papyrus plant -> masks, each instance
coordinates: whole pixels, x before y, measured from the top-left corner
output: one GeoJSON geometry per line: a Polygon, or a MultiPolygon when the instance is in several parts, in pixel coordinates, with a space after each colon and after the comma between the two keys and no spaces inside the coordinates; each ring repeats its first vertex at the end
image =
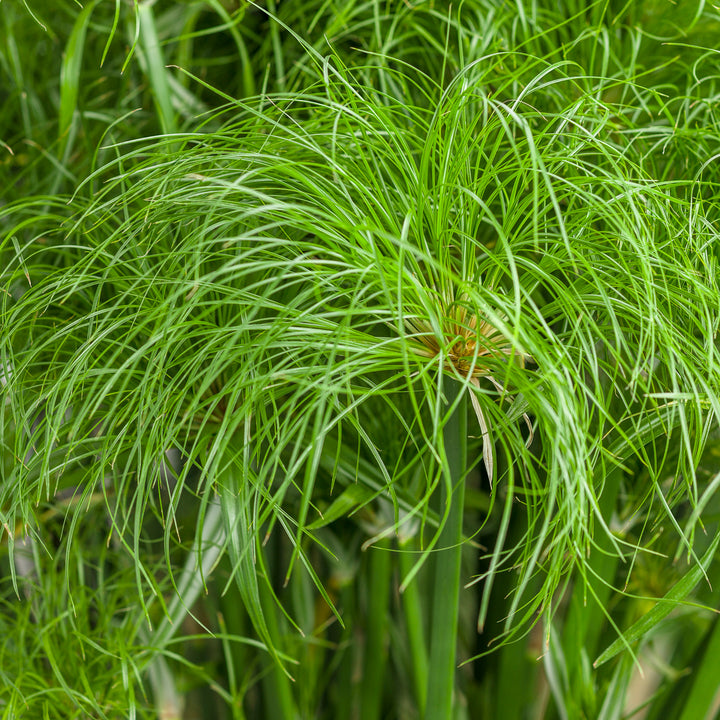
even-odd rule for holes
{"type": "MultiPolygon", "coordinates": [[[[477,626],[482,631],[493,602],[504,623],[486,632],[510,640],[542,619],[548,632],[572,573],[591,595],[606,580],[588,571],[599,548],[631,563],[648,538],[625,541],[611,531],[618,494],[637,495],[648,517],[663,518],[692,558],[698,515],[681,527],[672,509],[680,500],[698,506],[695,466],[718,416],[718,300],[716,234],[702,193],[659,179],[635,108],[605,99],[592,78],[563,63],[500,51],[478,58],[445,84],[407,70],[349,72],[338,57],[309,55],[318,65],[311,89],[233,103],[192,132],[116,147],[117,160],[98,168],[69,199],[69,213],[42,198],[4,209],[0,350],[4,401],[0,406],[5,462],[0,501],[5,540],[13,550],[22,536],[44,543],[36,508],[68,497],[62,547],[71,561],[88,508],[103,508],[108,546],[133,563],[139,618],[152,622],[160,652],[171,642],[164,611],[181,621],[220,561],[227,562],[226,595],[239,599],[254,638],[288,674],[294,672],[280,624],[302,624],[279,600],[281,582],[305,575],[332,619],[344,620],[336,589],[322,572],[340,556],[322,533],[333,521],[356,520],[377,563],[398,535],[413,561],[404,565],[400,586],[412,594],[424,575],[434,599],[415,597],[430,635],[413,645],[415,711],[429,718],[450,718],[454,689],[458,602],[463,593],[478,593],[477,626]],[[463,521],[466,484],[484,496],[486,512],[476,527],[463,521]],[[472,536],[482,541],[475,577],[462,576],[461,549],[472,536]],[[639,491],[623,470],[645,464],[647,488],[639,491]],[[510,593],[495,596],[492,586],[504,571],[514,578],[510,593]],[[670,493],[662,483],[670,458],[677,481],[670,493]],[[284,546],[281,568],[265,547],[284,546]],[[203,582],[184,582],[197,567],[203,582]],[[173,584],[189,594],[174,602],[173,584]],[[163,550],[147,559],[152,542],[163,550]]],[[[298,714],[294,689],[280,671],[269,694],[288,717],[298,714]]],[[[392,571],[382,564],[373,575],[381,601],[392,571]]],[[[152,631],[135,630],[137,642],[152,645],[152,631]]]]}

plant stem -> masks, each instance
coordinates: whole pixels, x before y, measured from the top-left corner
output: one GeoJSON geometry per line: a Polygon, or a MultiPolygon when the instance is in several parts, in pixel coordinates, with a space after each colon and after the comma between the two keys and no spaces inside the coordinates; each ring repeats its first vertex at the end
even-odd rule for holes
{"type": "MultiPolygon", "coordinates": [[[[266,705],[266,716],[283,720],[293,720],[299,717],[293,697],[293,691],[289,677],[280,666],[274,663],[272,669],[262,678],[263,694],[266,705]]],[[[275,601],[264,582],[259,584],[260,595],[262,600],[265,621],[271,638],[279,645],[283,633],[278,622],[279,613],[275,605],[275,601]]]]}
{"type": "MultiPolygon", "coordinates": [[[[403,613],[405,620],[410,648],[417,703],[421,715],[425,711],[427,695],[428,663],[428,657],[423,622],[420,577],[415,577],[402,594],[403,613]]],[[[400,568],[402,577],[406,577],[412,568],[414,561],[414,557],[409,548],[415,548],[415,542],[410,541],[407,548],[401,548],[399,555],[400,568]]]]}
{"type": "MultiPolygon", "coordinates": [[[[451,417],[443,429],[443,437],[447,463],[445,469],[446,476],[441,497],[441,509],[449,504],[449,513],[438,542],[439,549],[435,554],[435,568],[430,653],[430,670],[428,679],[427,702],[424,716],[425,720],[447,720],[452,717],[452,703],[456,664],[456,652],[460,586],[460,572],[462,548],[462,529],[464,494],[464,476],[466,458],[467,424],[466,399],[464,394],[451,417]],[[448,487],[453,488],[448,495],[448,487]]],[[[462,386],[453,381],[447,392],[448,402],[452,403],[463,390],[462,386]]]]}
{"type": "Polygon", "coordinates": [[[391,564],[392,557],[389,548],[389,541],[384,540],[370,548],[368,562],[369,578],[365,652],[364,656],[360,720],[377,720],[381,717],[382,691],[385,684],[385,672],[387,656],[388,634],[388,610],[392,569],[391,564]]]}
{"type": "Polygon", "coordinates": [[[717,658],[720,651],[720,623],[716,615],[701,647],[695,655],[694,671],[689,681],[691,685],[689,693],[685,701],[683,710],[680,720],[691,720],[692,718],[709,717],[717,706],[716,702],[717,692],[717,658]]]}

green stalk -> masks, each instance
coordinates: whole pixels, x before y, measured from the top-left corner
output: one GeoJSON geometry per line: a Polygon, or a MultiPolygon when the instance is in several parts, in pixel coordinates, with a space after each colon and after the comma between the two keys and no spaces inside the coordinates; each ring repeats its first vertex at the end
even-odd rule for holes
{"type": "MultiPolygon", "coordinates": [[[[342,629],[338,646],[340,654],[337,670],[335,675],[337,682],[331,684],[328,688],[329,705],[334,709],[334,716],[340,718],[349,718],[353,717],[360,702],[360,684],[356,679],[356,671],[358,666],[356,660],[357,637],[352,627],[346,621],[346,626],[342,629]]],[[[357,599],[356,583],[344,585],[340,590],[339,604],[344,610],[344,615],[349,618],[357,618],[357,599]]]]}
{"type": "Polygon", "coordinates": [[[172,93],[169,78],[169,72],[166,67],[151,5],[147,3],[137,5],[137,14],[140,27],[140,34],[139,39],[145,63],[144,69],[148,78],[158,118],[164,134],[172,134],[177,132],[177,126],[175,118],[175,112],[172,105],[172,93]]]}
{"type": "MultiPolygon", "coordinates": [[[[287,674],[276,662],[272,661],[274,665],[262,679],[263,695],[266,707],[266,717],[277,718],[281,720],[294,720],[299,717],[294,700],[291,681],[287,674]]],[[[259,588],[263,606],[265,620],[269,634],[274,641],[279,646],[282,633],[278,619],[278,611],[275,606],[275,601],[264,582],[260,582],[259,588]]]]}
{"type": "MultiPolygon", "coordinates": [[[[413,675],[417,703],[420,713],[424,713],[427,696],[427,681],[429,673],[428,657],[423,622],[420,580],[418,576],[403,590],[402,597],[403,612],[410,646],[413,675]]],[[[411,539],[407,549],[401,547],[399,555],[401,577],[407,577],[415,562],[415,556],[409,549],[415,547],[415,543],[411,539]]]]}
{"type": "Polygon", "coordinates": [[[702,648],[696,653],[696,660],[690,680],[691,686],[689,693],[685,701],[683,711],[680,720],[690,720],[697,718],[710,717],[717,707],[718,682],[717,677],[717,659],[720,654],[720,623],[716,615],[702,648]]]}
{"type": "MultiPolygon", "coordinates": [[[[588,589],[580,577],[576,580],[564,629],[564,651],[567,657],[575,656],[577,665],[573,664],[574,669],[580,669],[582,652],[592,657],[596,655],[602,629],[606,621],[606,609],[610,602],[613,582],[620,559],[615,552],[611,540],[601,531],[595,534],[597,546],[593,548],[587,564],[589,581],[595,589],[588,604],[588,589]]],[[[603,493],[599,500],[600,511],[603,517],[609,520],[615,506],[623,477],[623,471],[619,468],[613,468],[608,475],[603,493]]]]}
{"type": "MultiPolygon", "coordinates": [[[[447,475],[441,497],[441,510],[449,503],[450,507],[448,516],[438,541],[439,550],[435,554],[435,568],[430,653],[430,670],[428,678],[427,701],[424,716],[425,720],[447,720],[452,717],[453,693],[455,675],[459,601],[461,587],[460,578],[464,492],[464,476],[466,458],[467,428],[466,398],[463,394],[453,414],[443,429],[443,438],[447,461],[445,471],[447,475]],[[447,484],[453,489],[448,497],[447,484]]],[[[463,390],[462,386],[453,381],[447,389],[448,402],[452,403],[463,390]]]]}
{"type": "Polygon", "coordinates": [[[387,658],[390,582],[392,572],[390,546],[389,541],[385,540],[370,548],[368,562],[368,596],[365,651],[364,655],[360,720],[377,720],[381,719],[382,698],[385,679],[387,658]]]}
{"type": "MultiPolygon", "coordinates": [[[[595,678],[588,674],[588,658],[597,657],[601,633],[607,622],[607,609],[611,602],[612,585],[620,560],[615,552],[611,541],[602,530],[595,534],[597,544],[592,550],[587,563],[587,580],[593,589],[590,594],[584,579],[578,575],[570,599],[569,608],[562,635],[563,652],[568,664],[568,681],[566,702],[571,713],[581,714],[594,706],[598,701],[595,695],[595,678]]],[[[623,469],[615,468],[608,473],[603,493],[598,501],[602,517],[609,520],[615,505],[623,477],[623,469]]]]}
{"type": "Polygon", "coordinates": [[[278,22],[275,21],[277,14],[276,0],[268,0],[268,13],[270,17],[270,33],[274,60],[276,68],[276,81],[277,87],[281,92],[285,90],[285,67],[284,54],[281,41],[278,22]]]}

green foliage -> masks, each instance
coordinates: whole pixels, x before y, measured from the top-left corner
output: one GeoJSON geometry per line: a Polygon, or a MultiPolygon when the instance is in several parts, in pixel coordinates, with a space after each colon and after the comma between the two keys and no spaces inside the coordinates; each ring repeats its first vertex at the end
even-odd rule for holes
{"type": "Polygon", "coordinates": [[[664,681],[645,698],[650,717],[703,717],[715,697],[711,667],[718,633],[707,609],[716,605],[717,452],[720,403],[716,72],[711,36],[720,16],[703,2],[580,3],[468,1],[455,8],[428,2],[206,2],[129,4],[96,0],[83,6],[57,1],[52,23],[30,6],[0,5],[6,39],[0,65],[10,99],[0,112],[0,183],[9,190],[0,203],[0,397],[2,550],[2,717],[192,717],[198,707],[224,718],[479,717],[611,718],[628,713],[632,669],[657,654],[664,681]]]}

